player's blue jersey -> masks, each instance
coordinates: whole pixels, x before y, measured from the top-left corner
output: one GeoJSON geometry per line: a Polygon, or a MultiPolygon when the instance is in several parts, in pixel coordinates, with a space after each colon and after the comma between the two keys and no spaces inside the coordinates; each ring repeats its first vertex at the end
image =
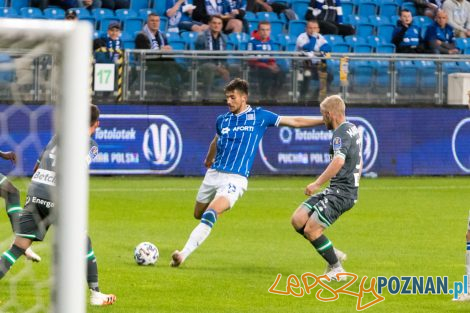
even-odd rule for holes
{"type": "Polygon", "coordinates": [[[272,112],[259,108],[253,109],[249,107],[244,112],[237,114],[229,112],[218,117],[216,124],[218,138],[217,145],[217,151],[214,164],[211,167],[219,171],[233,173],[248,177],[255,157],[257,152],[259,143],[263,136],[268,126],[278,126],[280,120],[280,116],[272,112]]]}

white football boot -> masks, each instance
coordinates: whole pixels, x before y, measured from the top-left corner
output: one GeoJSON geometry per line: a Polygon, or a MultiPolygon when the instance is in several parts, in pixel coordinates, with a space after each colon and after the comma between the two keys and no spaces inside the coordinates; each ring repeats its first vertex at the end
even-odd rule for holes
{"type": "Polygon", "coordinates": [[[32,250],[30,246],[27,250],[26,248],[24,255],[25,254],[26,259],[30,260],[34,262],[39,262],[41,261],[41,257],[32,250]]]}
{"type": "Polygon", "coordinates": [[[104,294],[100,292],[90,289],[91,292],[90,297],[90,304],[94,306],[103,306],[112,305],[116,300],[116,296],[112,294],[104,294]]]}

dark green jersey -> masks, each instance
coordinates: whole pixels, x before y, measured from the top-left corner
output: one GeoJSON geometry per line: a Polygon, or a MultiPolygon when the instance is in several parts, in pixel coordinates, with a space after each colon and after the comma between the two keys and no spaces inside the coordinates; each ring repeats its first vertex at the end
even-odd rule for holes
{"type": "Polygon", "coordinates": [[[343,196],[357,200],[359,182],[362,153],[362,142],[361,137],[357,128],[354,124],[348,122],[344,122],[333,131],[332,140],[330,144],[330,152],[331,158],[337,156],[342,158],[346,161],[343,166],[336,176],[331,179],[330,183],[330,187],[337,189],[339,189],[343,196]]]}
{"type": "MultiPolygon", "coordinates": [[[[53,201],[52,194],[56,184],[56,164],[57,142],[57,136],[54,136],[47,145],[37,162],[38,166],[37,170],[33,175],[28,191],[28,195],[53,201]]],[[[98,153],[98,147],[96,142],[90,138],[90,149],[86,159],[89,165],[98,153]]]]}

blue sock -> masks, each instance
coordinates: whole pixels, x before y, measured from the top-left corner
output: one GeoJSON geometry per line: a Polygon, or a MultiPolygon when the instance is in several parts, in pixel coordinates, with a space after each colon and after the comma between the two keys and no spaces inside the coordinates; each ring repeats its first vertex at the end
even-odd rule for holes
{"type": "Polygon", "coordinates": [[[201,223],[203,223],[207,225],[212,228],[216,222],[217,220],[217,213],[216,211],[212,209],[207,209],[203,214],[201,218],[201,223]]]}

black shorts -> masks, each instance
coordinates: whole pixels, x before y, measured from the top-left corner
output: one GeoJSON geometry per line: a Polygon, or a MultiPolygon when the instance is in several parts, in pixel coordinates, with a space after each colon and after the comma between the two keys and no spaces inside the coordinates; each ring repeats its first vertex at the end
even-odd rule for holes
{"type": "Polygon", "coordinates": [[[52,216],[50,213],[54,206],[54,202],[36,197],[28,195],[26,199],[26,203],[24,208],[20,215],[19,230],[16,234],[17,236],[30,239],[34,241],[42,241],[44,238],[49,227],[52,223],[52,216]]]}
{"type": "Polygon", "coordinates": [[[306,201],[302,204],[310,211],[309,215],[313,215],[317,222],[323,226],[328,227],[332,224],[344,213],[353,207],[356,201],[353,199],[342,197],[336,194],[336,190],[327,188],[323,191],[312,196],[306,201]]]}

